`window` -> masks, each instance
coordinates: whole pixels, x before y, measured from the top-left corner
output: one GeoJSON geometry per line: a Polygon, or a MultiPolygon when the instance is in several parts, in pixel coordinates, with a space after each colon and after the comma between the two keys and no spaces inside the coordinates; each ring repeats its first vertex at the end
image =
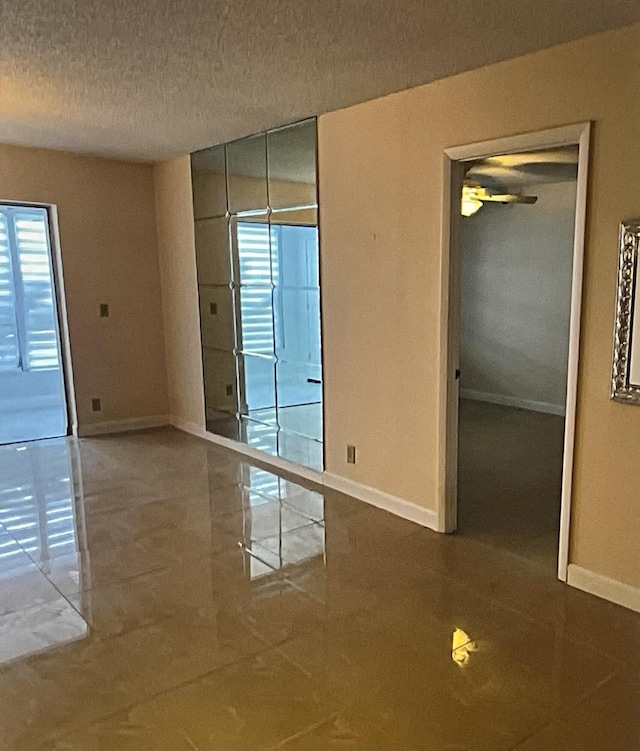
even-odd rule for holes
{"type": "Polygon", "coordinates": [[[58,350],[52,272],[48,236],[47,213],[45,209],[16,206],[0,205],[0,371],[17,370],[23,371],[56,369],[60,367],[58,350]]]}
{"type": "Polygon", "coordinates": [[[20,358],[17,328],[17,316],[11,255],[9,247],[8,224],[5,213],[0,213],[0,370],[11,370],[19,367],[20,358]]]}

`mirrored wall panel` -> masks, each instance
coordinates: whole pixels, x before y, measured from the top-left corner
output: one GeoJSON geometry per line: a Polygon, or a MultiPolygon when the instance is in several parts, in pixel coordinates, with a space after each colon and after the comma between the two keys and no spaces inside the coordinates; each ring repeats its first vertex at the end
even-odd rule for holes
{"type": "Polygon", "coordinates": [[[270,454],[319,470],[323,468],[322,431],[322,377],[317,187],[316,174],[316,120],[310,120],[194,153],[191,158],[196,248],[202,339],[207,430],[251,445],[270,454]]]}

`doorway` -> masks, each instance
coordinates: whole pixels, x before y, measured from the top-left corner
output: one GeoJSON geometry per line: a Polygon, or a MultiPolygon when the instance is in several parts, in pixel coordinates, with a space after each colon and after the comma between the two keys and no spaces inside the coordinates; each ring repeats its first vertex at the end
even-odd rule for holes
{"type": "Polygon", "coordinates": [[[444,247],[449,249],[446,425],[447,429],[444,518],[444,531],[454,531],[534,562],[566,579],[573,457],[589,126],[585,124],[446,150],[446,182],[451,194],[450,219],[444,247]]]}
{"type": "Polygon", "coordinates": [[[29,441],[68,435],[68,418],[51,240],[47,208],[28,205],[0,204],[0,444],[29,441]]]}

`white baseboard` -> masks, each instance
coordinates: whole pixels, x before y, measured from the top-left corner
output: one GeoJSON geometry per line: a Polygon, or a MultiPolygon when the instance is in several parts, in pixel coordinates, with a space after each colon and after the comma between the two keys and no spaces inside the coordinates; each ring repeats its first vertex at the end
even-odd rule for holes
{"type": "Polygon", "coordinates": [[[596,573],[573,564],[568,564],[568,570],[567,583],[577,588],[640,613],[640,589],[596,573]]]}
{"type": "Polygon", "coordinates": [[[437,513],[395,496],[332,473],[313,470],[288,460],[277,457],[238,441],[208,432],[203,427],[172,415],[171,424],[177,428],[266,465],[277,471],[283,471],[300,478],[339,491],[425,527],[439,531],[437,513]]]}
{"type": "Polygon", "coordinates": [[[438,516],[436,512],[395,496],[329,472],[323,472],[323,484],[327,487],[341,492],[420,525],[436,531],[441,531],[438,522],[438,516]]]}
{"type": "Polygon", "coordinates": [[[173,426],[182,431],[201,438],[206,438],[206,430],[204,425],[185,420],[179,417],[174,416],[170,416],[169,423],[173,426]]]}
{"type": "Polygon", "coordinates": [[[460,389],[460,398],[490,403],[533,411],[563,416],[565,415],[565,406],[551,403],[522,399],[515,397],[483,392],[467,389],[460,389]]]}
{"type": "Polygon", "coordinates": [[[77,435],[80,437],[88,437],[106,434],[132,431],[164,426],[169,424],[169,415],[156,415],[154,416],[107,421],[85,424],[79,424],[77,428],[77,435]]]}

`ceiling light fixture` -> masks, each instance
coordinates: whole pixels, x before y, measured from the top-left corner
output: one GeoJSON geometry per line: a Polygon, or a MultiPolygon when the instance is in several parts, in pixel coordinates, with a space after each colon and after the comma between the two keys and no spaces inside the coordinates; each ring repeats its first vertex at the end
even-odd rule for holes
{"type": "Polygon", "coordinates": [[[477,188],[472,188],[468,186],[463,186],[461,204],[461,214],[466,217],[473,216],[483,205],[482,201],[477,196],[477,188]]]}
{"type": "Polygon", "coordinates": [[[512,203],[527,204],[534,204],[537,200],[537,196],[522,195],[507,193],[496,194],[481,186],[464,184],[462,189],[461,206],[461,214],[467,217],[473,215],[482,207],[485,202],[490,202],[506,204],[512,203]]]}

